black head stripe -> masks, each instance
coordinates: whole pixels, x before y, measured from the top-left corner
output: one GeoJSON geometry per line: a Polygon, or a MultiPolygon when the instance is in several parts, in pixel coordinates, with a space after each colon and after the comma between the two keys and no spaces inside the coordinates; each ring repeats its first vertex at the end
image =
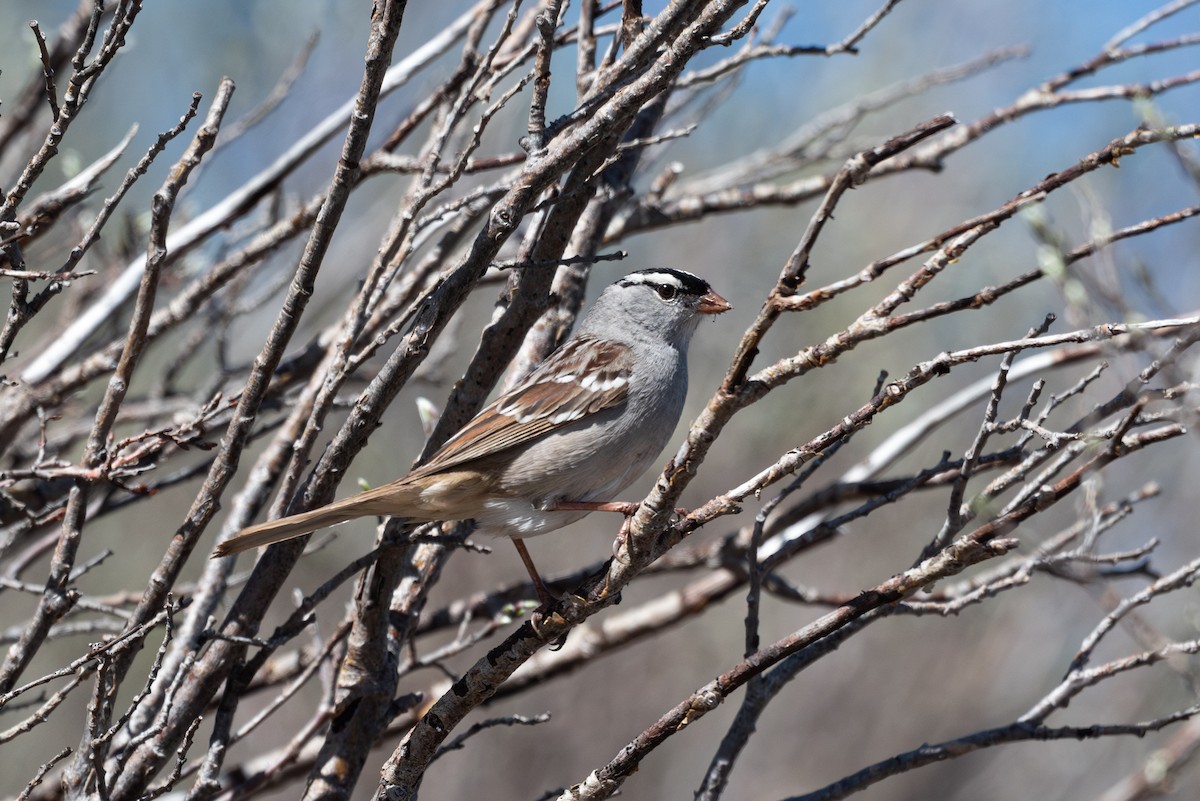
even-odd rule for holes
{"type": "Polygon", "coordinates": [[[634,272],[627,275],[618,282],[623,286],[629,286],[637,284],[666,284],[674,286],[687,294],[701,296],[710,291],[710,286],[706,281],[688,272],[672,268],[652,268],[634,272]]]}

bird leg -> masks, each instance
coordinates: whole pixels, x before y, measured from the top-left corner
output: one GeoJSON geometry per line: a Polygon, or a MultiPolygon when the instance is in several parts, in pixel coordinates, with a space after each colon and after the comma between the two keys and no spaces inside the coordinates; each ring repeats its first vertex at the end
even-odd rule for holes
{"type": "MultiPolygon", "coordinates": [[[[640,502],[622,502],[618,501],[604,502],[582,501],[569,501],[559,500],[549,504],[542,508],[543,511],[597,511],[618,513],[631,518],[637,511],[640,506],[640,502]]],[[[690,514],[690,510],[677,506],[674,511],[678,516],[686,516],[690,514]]]]}
{"type": "Polygon", "coordinates": [[[554,602],[560,599],[545,583],[541,577],[522,539],[513,537],[511,541],[517,550],[533,583],[540,602],[540,609],[544,610],[549,608],[554,602]]]}
{"type": "Polygon", "coordinates": [[[619,513],[627,517],[634,515],[641,504],[635,502],[621,502],[617,501],[607,502],[577,501],[568,501],[558,500],[547,506],[546,511],[598,511],[619,513]]]}
{"type": "MultiPolygon", "coordinates": [[[[545,639],[541,630],[541,626],[545,614],[555,602],[561,600],[560,596],[554,593],[545,583],[538,572],[522,539],[518,538],[511,538],[513,543],[517,550],[532,580],[538,595],[540,603],[539,607],[532,612],[529,621],[535,634],[540,638],[545,639]]],[[[552,642],[552,650],[559,650],[566,644],[566,633],[552,642]]]]}
{"type": "MultiPolygon", "coordinates": [[[[632,518],[640,506],[639,502],[619,502],[565,501],[559,500],[549,505],[544,511],[593,511],[612,512],[622,514],[625,518],[613,544],[613,556],[617,559],[620,547],[628,537],[632,518]]],[[[675,511],[676,515],[683,517],[689,515],[689,510],[677,507],[675,511]]]]}

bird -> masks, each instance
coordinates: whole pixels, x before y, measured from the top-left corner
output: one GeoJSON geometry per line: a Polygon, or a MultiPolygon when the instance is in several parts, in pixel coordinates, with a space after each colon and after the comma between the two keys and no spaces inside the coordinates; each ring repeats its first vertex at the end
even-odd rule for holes
{"type": "Polygon", "coordinates": [[[244,528],[216,546],[213,559],[278,542],[359,517],[382,516],[402,517],[414,522],[475,520],[478,534],[512,538],[544,608],[554,597],[536,569],[522,540],[562,528],[597,510],[629,513],[637,505],[613,501],[659,457],[681,416],[688,388],[687,353],[700,319],[730,311],[732,306],[703,279],[679,268],[652,268],[631,272],[604,289],[571,337],[522,380],[479,412],[424,463],[394,481],[319,508],[244,528]]]}

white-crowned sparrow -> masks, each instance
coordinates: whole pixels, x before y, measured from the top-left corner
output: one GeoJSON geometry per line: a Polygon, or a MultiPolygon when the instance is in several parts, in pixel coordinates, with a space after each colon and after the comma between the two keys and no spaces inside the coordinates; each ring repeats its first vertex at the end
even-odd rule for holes
{"type": "Polygon", "coordinates": [[[732,307],[703,280],[680,269],[649,269],[631,273],[605,289],[570,340],[552,354],[522,382],[496,399],[444,444],[426,463],[393,482],[311,511],[248,527],[217,546],[216,557],[296,537],[314,530],[363,516],[397,516],[419,521],[475,519],[482,533],[512,537],[544,601],[546,591],[520,539],[543,534],[574,522],[593,510],[621,508],[610,502],[652,464],[666,444],[680,416],[687,391],[687,349],[701,315],[720,314],[732,307]]]}

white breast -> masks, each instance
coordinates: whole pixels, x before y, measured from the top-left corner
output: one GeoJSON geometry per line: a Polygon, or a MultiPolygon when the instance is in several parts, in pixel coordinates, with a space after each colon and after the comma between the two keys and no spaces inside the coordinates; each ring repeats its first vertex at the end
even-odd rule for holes
{"type": "Polygon", "coordinates": [[[607,409],[559,429],[545,439],[530,444],[519,457],[506,465],[493,488],[494,497],[486,502],[486,512],[476,517],[482,533],[523,538],[548,533],[583,518],[587,513],[543,511],[557,501],[633,501],[641,497],[623,497],[628,487],[659,460],[679,417],[686,393],[686,363],[681,352],[666,348],[660,353],[643,354],[631,379],[628,399],[623,406],[607,409]],[[647,425],[648,421],[658,421],[658,425],[647,425]]]}
{"type": "Polygon", "coordinates": [[[527,538],[551,532],[587,516],[588,512],[572,511],[555,512],[539,511],[527,500],[514,498],[491,498],[484,503],[485,511],[477,517],[478,533],[484,536],[527,538]]]}

